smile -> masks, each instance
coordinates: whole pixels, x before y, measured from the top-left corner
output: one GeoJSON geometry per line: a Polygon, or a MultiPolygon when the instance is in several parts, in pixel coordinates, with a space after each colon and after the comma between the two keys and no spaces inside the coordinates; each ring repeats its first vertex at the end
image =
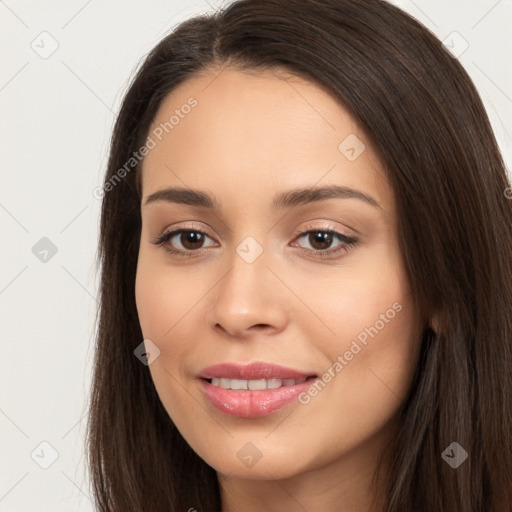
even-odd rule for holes
{"type": "Polygon", "coordinates": [[[306,381],[306,377],[297,380],[293,379],[277,379],[279,378],[267,379],[247,380],[241,379],[219,378],[211,378],[210,383],[214,386],[220,387],[224,389],[239,390],[253,390],[276,389],[285,386],[293,386],[306,381]]]}
{"type": "Polygon", "coordinates": [[[269,415],[289,405],[291,406],[299,404],[298,395],[304,392],[318,379],[315,375],[307,378],[296,379],[265,379],[251,380],[220,378],[199,379],[200,385],[210,406],[226,415],[244,418],[258,418],[269,415]]]}

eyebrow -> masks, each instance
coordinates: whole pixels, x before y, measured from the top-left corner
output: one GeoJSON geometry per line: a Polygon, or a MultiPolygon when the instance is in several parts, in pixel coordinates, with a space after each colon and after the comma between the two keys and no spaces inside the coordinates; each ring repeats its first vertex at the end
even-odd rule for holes
{"type": "MultiPolygon", "coordinates": [[[[271,204],[272,209],[277,210],[295,206],[308,204],[314,202],[333,198],[342,199],[357,199],[377,208],[382,209],[381,205],[371,196],[353,188],[344,186],[330,185],[322,187],[294,189],[278,193],[274,198],[271,204]]],[[[152,194],[146,197],[144,204],[148,205],[152,203],[161,201],[200,207],[205,207],[212,210],[220,210],[220,203],[215,197],[203,191],[191,189],[170,187],[165,189],[159,190],[152,194]]]]}

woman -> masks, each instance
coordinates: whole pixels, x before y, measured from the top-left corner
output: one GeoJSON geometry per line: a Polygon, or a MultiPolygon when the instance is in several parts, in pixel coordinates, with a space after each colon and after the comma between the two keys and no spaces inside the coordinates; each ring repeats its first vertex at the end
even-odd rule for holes
{"type": "Polygon", "coordinates": [[[88,455],[97,507],[102,511],[223,510],[422,511],[506,511],[512,503],[511,379],[512,295],[512,203],[504,165],[481,100],[466,72],[431,33],[405,13],[384,2],[372,0],[240,0],[216,14],[189,19],[158,44],[143,63],[125,97],[115,127],[104,188],[100,238],[101,300],[89,428],[88,455]]]}

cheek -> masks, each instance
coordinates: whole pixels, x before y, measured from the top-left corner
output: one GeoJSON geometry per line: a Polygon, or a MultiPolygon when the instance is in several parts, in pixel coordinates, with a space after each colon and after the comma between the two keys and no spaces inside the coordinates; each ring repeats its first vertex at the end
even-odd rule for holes
{"type": "Polygon", "coordinates": [[[144,338],[149,339],[157,345],[160,351],[159,355],[149,367],[150,373],[157,392],[162,402],[174,421],[180,424],[187,414],[185,404],[189,403],[190,397],[184,392],[183,387],[179,382],[183,380],[181,368],[181,362],[187,357],[187,353],[191,348],[190,340],[182,335],[182,329],[187,328],[191,311],[199,299],[200,291],[187,287],[187,280],[183,272],[174,272],[169,269],[157,268],[155,264],[140,254],[136,277],[135,288],[136,303],[139,320],[144,338]]]}
{"type": "Polygon", "coordinates": [[[196,283],[192,287],[187,272],[173,270],[167,267],[160,267],[156,264],[151,262],[142,254],[137,268],[135,287],[135,297],[139,320],[143,334],[146,338],[160,340],[165,344],[171,336],[173,331],[179,327],[178,323],[188,314],[204,294],[204,290],[198,288],[196,283]]]}
{"type": "Polygon", "coordinates": [[[416,368],[421,332],[419,320],[410,292],[408,280],[395,252],[384,249],[380,254],[372,255],[374,262],[359,260],[358,264],[335,280],[325,280],[323,288],[315,286],[316,293],[310,294],[310,305],[327,323],[332,335],[324,338],[316,345],[328,357],[325,380],[329,380],[325,387],[331,389],[323,396],[344,405],[344,411],[350,410],[361,420],[372,416],[384,418],[393,412],[407,394],[416,368]]]}
{"type": "Polygon", "coordinates": [[[396,415],[408,394],[416,366],[420,343],[416,313],[407,288],[401,280],[381,280],[374,275],[366,288],[346,285],[345,292],[335,306],[331,304],[331,326],[336,333],[327,343],[324,337],[322,346],[316,345],[327,357],[324,371],[317,391],[310,387],[310,396],[303,397],[304,406],[315,418],[315,436],[323,441],[314,442],[309,451],[311,458],[326,460],[334,453],[341,454],[373,437],[383,430],[396,415]],[[330,446],[333,453],[320,455],[324,445],[330,446]]]}
{"type": "Polygon", "coordinates": [[[172,308],[172,304],[167,303],[171,295],[169,293],[166,297],[162,297],[163,279],[155,272],[150,272],[149,265],[145,265],[144,259],[139,259],[136,276],[135,289],[135,297],[138,316],[141,327],[144,337],[154,340],[159,339],[162,335],[164,331],[163,318],[166,318],[161,314],[170,307],[172,308]]]}
{"type": "Polygon", "coordinates": [[[342,306],[343,316],[338,315],[339,320],[335,327],[339,334],[334,342],[329,348],[330,360],[339,362],[334,384],[325,397],[331,404],[336,403],[341,406],[334,415],[339,415],[341,421],[348,416],[352,418],[352,431],[368,432],[368,429],[378,429],[395,414],[407,396],[417,364],[420,344],[420,333],[417,315],[405,282],[397,276],[394,280],[380,280],[376,278],[364,292],[354,293],[342,306]]]}
{"type": "MultiPolygon", "coordinates": [[[[366,339],[371,339],[369,331],[375,334],[375,328],[379,333],[378,338],[384,338],[394,330],[396,335],[403,332],[406,339],[410,329],[416,322],[412,305],[408,280],[397,253],[392,245],[382,244],[367,250],[361,250],[352,258],[338,267],[323,270],[312,277],[311,273],[302,272],[292,276],[296,295],[303,298],[309,309],[317,317],[315,325],[321,320],[328,329],[324,329],[323,348],[329,352],[349,349],[351,339],[359,337],[363,344],[366,339]]],[[[308,328],[305,319],[312,317],[308,315],[297,315],[295,321],[303,328],[308,328]]],[[[299,306],[297,310],[307,313],[299,306]]]]}
{"type": "Polygon", "coordinates": [[[206,279],[197,279],[197,271],[163,265],[141,254],[137,270],[135,287],[136,303],[141,330],[145,339],[149,339],[157,345],[160,351],[159,356],[149,367],[155,386],[162,400],[170,410],[177,411],[181,403],[188,403],[187,394],[181,397],[182,387],[179,382],[191,377],[184,367],[184,362],[193,358],[198,332],[203,332],[206,325],[199,325],[205,316],[198,313],[206,294],[211,287],[206,279]]]}

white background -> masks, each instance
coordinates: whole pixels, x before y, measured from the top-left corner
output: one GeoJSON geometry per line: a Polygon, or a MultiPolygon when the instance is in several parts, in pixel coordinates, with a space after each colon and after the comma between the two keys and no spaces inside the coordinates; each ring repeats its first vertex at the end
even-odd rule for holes
{"type": "MultiPolygon", "coordinates": [[[[221,6],[221,1],[150,0],[146,2],[83,0],[27,2],[0,1],[0,32],[2,55],[0,74],[0,148],[0,223],[2,236],[0,275],[0,337],[1,341],[0,398],[0,512],[60,512],[93,511],[83,449],[87,400],[89,394],[97,287],[95,265],[100,203],[91,193],[102,182],[113,121],[128,82],[141,58],[177,23],[193,15],[221,6]],[[39,260],[31,250],[42,237],[48,237],[58,250],[46,263],[39,260]],[[52,37],[59,45],[49,58],[42,59],[30,45],[51,48],[52,37]],[[52,449],[40,442],[48,442],[59,457],[45,470],[39,465],[51,462],[52,449]],[[51,37],[39,35],[46,30],[51,37]]],[[[443,0],[393,1],[412,14],[443,39],[456,31],[455,47],[466,42],[470,45],[459,58],[474,80],[484,100],[509,170],[511,166],[512,130],[512,38],[512,0],[447,1],[443,0]]]]}

